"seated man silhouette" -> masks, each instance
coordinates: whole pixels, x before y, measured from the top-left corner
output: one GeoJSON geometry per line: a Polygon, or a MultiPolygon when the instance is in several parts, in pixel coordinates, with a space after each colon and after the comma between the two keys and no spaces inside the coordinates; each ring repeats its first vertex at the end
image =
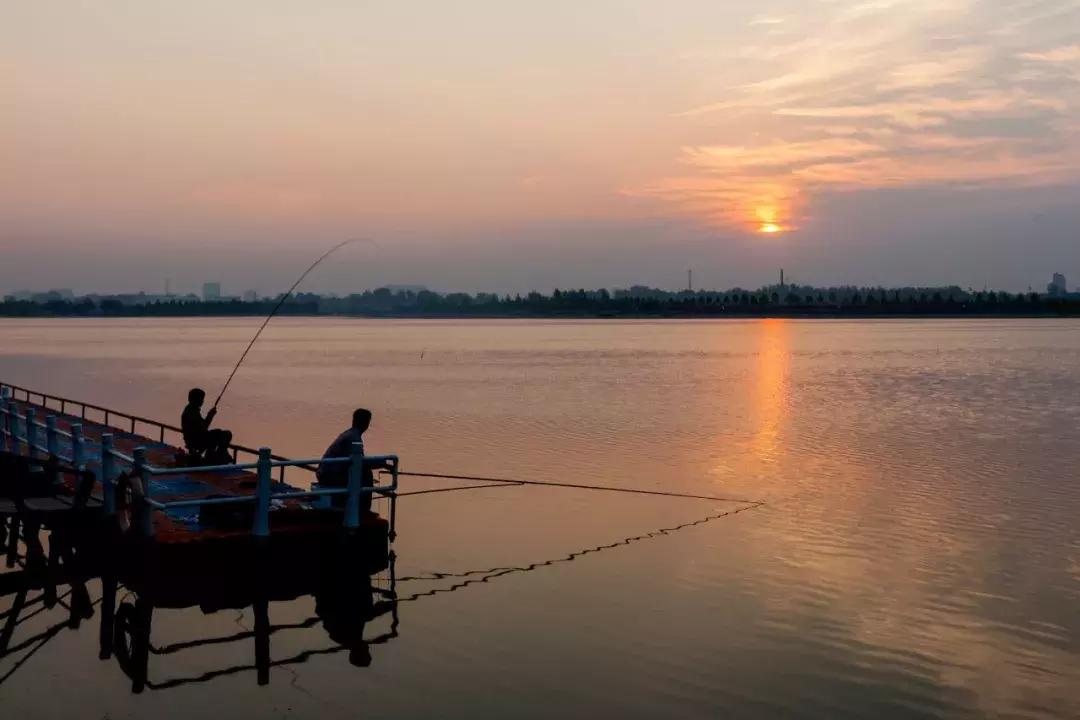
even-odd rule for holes
{"type": "Polygon", "coordinates": [[[233,461],[228,448],[232,440],[232,432],[219,429],[210,429],[210,425],[216,415],[216,408],[212,408],[204,418],[200,412],[205,400],[205,392],[199,388],[194,388],[188,392],[188,404],[182,412],[181,426],[186,447],[194,459],[216,464],[228,464],[233,461]]]}
{"type": "MultiPolygon", "coordinates": [[[[323,459],[350,457],[353,442],[360,444],[363,453],[363,434],[369,428],[372,418],[372,411],[359,407],[353,414],[351,427],[340,434],[327,449],[323,455],[323,459]]],[[[320,485],[324,487],[347,487],[348,483],[349,463],[332,463],[320,462],[316,473],[320,485]]],[[[362,482],[364,487],[372,487],[374,483],[373,469],[385,467],[385,463],[372,463],[364,462],[362,482]]],[[[371,511],[372,493],[362,493],[360,497],[360,512],[371,511]]],[[[337,507],[343,507],[345,503],[345,496],[335,496],[333,504],[337,507]]]]}

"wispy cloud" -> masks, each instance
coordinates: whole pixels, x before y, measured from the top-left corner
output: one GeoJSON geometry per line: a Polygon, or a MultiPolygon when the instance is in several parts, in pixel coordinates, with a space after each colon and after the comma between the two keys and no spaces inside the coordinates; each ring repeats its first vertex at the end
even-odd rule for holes
{"type": "Polygon", "coordinates": [[[1029,52],[1021,53],[1020,57],[1024,59],[1031,60],[1054,63],[1080,63],[1080,44],[1073,44],[1075,45],[1063,46],[1040,52],[1029,52]]]}
{"type": "Polygon", "coordinates": [[[813,198],[822,193],[911,186],[982,187],[1012,183],[1031,184],[1067,182],[1080,178],[1080,142],[1076,140],[1080,110],[1080,45],[1070,41],[1080,23],[1080,4],[1074,0],[1051,0],[1005,5],[988,0],[874,0],[858,4],[824,0],[799,6],[793,14],[767,10],[749,23],[747,42],[729,53],[754,78],[730,87],[715,100],[680,112],[685,122],[696,125],[695,135],[715,132],[718,140],[681,149],[686,174],[661,180],[637,191],[665,198],[691,213],[720,224],[756,229],[766,222],[794,228],[813,215],[813,198]]]}

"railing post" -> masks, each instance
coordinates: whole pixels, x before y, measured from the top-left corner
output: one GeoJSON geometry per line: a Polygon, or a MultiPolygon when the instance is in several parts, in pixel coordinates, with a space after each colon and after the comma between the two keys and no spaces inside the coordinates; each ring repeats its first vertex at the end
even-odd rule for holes
{"type": "MultiPolygon", "coordinates": [[[[58,459],[57,439],[56,416],[51,414],[46,417],[46,444],[48,461],[52,462],[58,459]]],[[[51,482],[58,482],[60,478],[59,470],[52,473],[51,482]]]]}
{"type": "Polygon", "coordinates": [[[71,428],[72,442],[72,464],[76,471],[81,471],[84,466],[84,438],[82,424],[72,424],[71,428]]]}
{"type": "Polygon", "coordinates": [[[135,475],[140,481],[143,491],[141,506],[137,508],[139,516],[138,520],[141,534],[147,539],[154,535],[153,526],[152,508],[150,504],[151,494],[150,482],[153,476],[147,471],[146,452],[145,447],[137,447],[133,453],[133,470],[135,475]]]}
{"type": "Polygon", "coordinates": [[[100,480],[102,487],[103,508],[106,516],[111,517],[115,515],[115,490],[114,459],[112,455],[113,443],[113,434],[102,434],[101,439],[101,475],[100,480]]]}
{"type": "Polygon", "coordinates": [[[362,488],[363,472],[363,443],[355,442],[351,444],[350,461],[348,471],[348,491],[346,499],[343,524],[346,529],[353,530],[359,527],[359,496],[362,488]]]}
{"type": "Polygon", "coordinates": [[[12,407],[10,401],[10,389],[6,386],[0,386],[0,408],[3,416],[0,420],[0,450],[7,450],[9,445],[9,441],[11,422],[10,416],[12,411],[12,407]]]}
{"type": "Polygon", "coordinates": [[[269,536],[269,516],[271,485],[271,450],[267,447],[262,447],[258,449],[256,498],[252,534],[258,538],[264,538],[269,536]]]}
{"type": "Polygon", "coordinates": [[[8,450],[11,424],[11,418],[12,406],[8,398],[8,387],[0,388],[0,410],[3,416],[0,426],[0,450],[8,450]]]}
{"type": "Polygon", "coordinates": [[[56,415],[48,415],[46,418],[46,443],[47,453],[50,460],[55,459],[57,454],[56,415]]]}
{"type": "Polygon", "coordinates": [[[36,428],[35,412],[32,408],[28,407],[25,414],[26,430],[26,440],[28,447],[28,457],[35,458],[36,428]]]}
{"type": "Polygon", "coordinates": [[[7,432],[8,433],[6,449],[13,453],[18,453],[18,447],[19,443],[18,434],[18,424],[17,407],[15,403],[9,399],[6,404],[7,408],[8,427],[7,432]]]}

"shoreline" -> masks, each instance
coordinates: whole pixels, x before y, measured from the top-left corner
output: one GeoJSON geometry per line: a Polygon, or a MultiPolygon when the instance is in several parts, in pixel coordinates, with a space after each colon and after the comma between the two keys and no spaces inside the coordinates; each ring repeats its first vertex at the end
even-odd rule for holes
{"type": "MultiPolygon", "coordinates": [[[[844,309],[771,308],[759,312],[735,310],[708,312],[604,313],[397,313],[281,313],[280,317],[307,318],[455,320],[470,319],[565,320],[618,320],[753,319],[1007,319],[1073,318],[1080,317],[1080,309],[1053,311],[1012,312],[973,310],[927,311],[898,310],[894,312],[866,309],[844,309]]],[[[62,314],[43,312],[30,314],[0,313],[0,319],[91,319],[136,318],[141,319],[263,317],[265,312],[202,313],[146,313],[140,312],[112,313],[62,314]]]]}

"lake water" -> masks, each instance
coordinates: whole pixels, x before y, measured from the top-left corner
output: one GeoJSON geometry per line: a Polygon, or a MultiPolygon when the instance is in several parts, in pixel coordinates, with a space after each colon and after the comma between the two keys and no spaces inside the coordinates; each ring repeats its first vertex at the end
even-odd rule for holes
{"type": "MultiPolygon", "coordinates": [[[[367,451],[400,453],[404,469],[654,489],[734,498],[708,501],[521,486],[416,495],[399,500],[397,554],[398,624],[381,617],[366,632],[392,638],[371,646],[371,666],[355,667],[335,646],[320,625],[283,630],[271,636],[271,657],[302,660],[272,667],[269,686],[257,686],[254,670],[215,675],[216,670],[253,662],[250,642],[210,644],[150,658],[151,689],[136,696],[114,660],[98,660],[97,624],[92,621],[0,658],[0,706],[3,717],[279,717],[704,718],[727,717],[1080,717],[1080,322],[1072,320],[692,321],[420,321],[287,318],[273,321],[222,403],[218,424],[232,428],[238,442],[294,456],[318,455],[360,404],[375,411],[367,451]]],[[[0,320],[0,380],[176,423],[190,385],[203,385],[213,397],[260,320],[203,318],[171,320],[0,320]]],[[[204,614],[197,608],[155,613],[154,646],[229,635],[253,625],[252,610],[204,614]]],[[[67,613],[59,606],[18,624],[12,646],[63,621],[67,613]]],[[[312,615],[312,599],[271,604],[271,623],[293,624],[312,615]]],[[[403,491],[453,485],[449,481],[403,478],[403,491]]]]}

